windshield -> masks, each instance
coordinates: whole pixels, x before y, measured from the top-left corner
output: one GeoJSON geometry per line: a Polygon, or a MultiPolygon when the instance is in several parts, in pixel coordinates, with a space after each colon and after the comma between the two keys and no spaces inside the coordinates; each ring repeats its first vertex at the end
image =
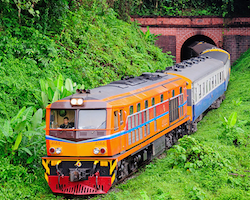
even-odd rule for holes
{"type": "Polygon", "coordinates": [[[74,128],[75,120],[75,110],[51,110],[50,121],[50,128],[55,129],[59,128],[60,129],[70,129],[74,128]]]}
{"type": "Polygon", "coordinates": [[[79,113],[79,119],[78,128],[81,129],[106,129],[106,110],[80,110],[79,113]]]}

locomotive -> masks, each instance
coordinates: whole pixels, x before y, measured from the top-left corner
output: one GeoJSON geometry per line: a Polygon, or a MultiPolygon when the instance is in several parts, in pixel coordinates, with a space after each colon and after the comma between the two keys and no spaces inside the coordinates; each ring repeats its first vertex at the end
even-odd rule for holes
{"type": "Polygon", "coordinates": [[[77,93],[53,103],[46,107],[46,137],[47,156],[42,158],[42,163],[45,169],[45,178],[53,193],[60,193],[78,195],[103,194],[108,192],[112,185],[125,178],[139,167],[155,158],[165,150],[171,147],[181,136],[197,131],[197,122],[201,120],[204,112],[210,108],[218,108],[220,104],[225,98],[224,94],[228,85],[230,74],[230,55],[226,51],[204,42],[201,42],[191,47],[193,51],[197,56],[155,73],[145,73],[137,77],[123,77],[122,79],[100,87],[89,90],[78,90],[77,93]]]}

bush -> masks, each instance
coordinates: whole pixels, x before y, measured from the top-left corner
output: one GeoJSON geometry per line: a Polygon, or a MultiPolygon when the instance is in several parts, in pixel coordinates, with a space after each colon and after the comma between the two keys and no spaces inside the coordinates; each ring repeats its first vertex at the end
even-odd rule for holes
{"type": "Polygon", "coordinates": [[[193,138],[190,136],[184,136],[183,138],[179,139],[179,144],[174,146],[168,152],[167,159],[171,167],[180,167],[192,172],[192,171],[196,169],[205,167],[207,168],[218,169],[216,168],[221,169],[227,166],[230,170],[230,166],[228,165],[229,161],[225,159],[222,158],[219,153],[216,152],[211,148],[204,145],[197,140],[193,138]]]}

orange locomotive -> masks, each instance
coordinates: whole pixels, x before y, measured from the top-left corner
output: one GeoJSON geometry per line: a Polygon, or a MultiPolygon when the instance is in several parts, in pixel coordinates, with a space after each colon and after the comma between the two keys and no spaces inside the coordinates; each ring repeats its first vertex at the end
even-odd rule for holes
{"type": "Polygon", "coordinates": [[[141,165],[151,160],[166,149],[171,147],[179,138],[188,133],[196,131],[197,127],[197,122],[201,120],[204,111],[210,108],[217,108],[223,100],[228,85],[230,74],[230,56],[226,51],[219,49],[212,45],[204,43],[198,43],[193,49],[199,56],[167,68],[163,71],[158,73],[145,73],[138,77],[127,77],[104,86],[88,90],[79,90],[78,93],[53,103],[47,107],[46,118],[46,134],[47,156],[42,158],[42,162],[45,169],[45,177],[50,187],[54,193],[61,193],[79,195],[98,194],[107,193],[111,186],[127,176],[141,165]]]}
{"type": "Polygon", "coordinates": [[[122,80],[113,82],[107,85],[87,91],[83,90],[71,96],[53,103],[47,107],[46,118],[46,133],[47,157],[43,157],[42,163],[46,171],[44,176],[53,192],[58,193],[81,195],[106,193],[115,182],[125,177],[145,162],[150,160],[164,151],[166,147],[171,147],[174,142],[184,133],[188,133],[187,125],[190,118],[187,114],[187,98],[186,81],[178,77],[164,73],[145,73],[140,76],[133,78],[126,78],[122,80]]]}

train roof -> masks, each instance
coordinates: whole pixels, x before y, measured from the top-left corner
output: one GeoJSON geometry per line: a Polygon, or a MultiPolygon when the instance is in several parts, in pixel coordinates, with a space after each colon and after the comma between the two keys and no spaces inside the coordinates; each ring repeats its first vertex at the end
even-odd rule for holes
{"type": "Polygon", "coordinates": [[[188,78],[193,82],[198,80],[215,71],[218,69],[223,67],[224,65],[222,61],[210,57],[200,56],[199,57],[184,61],[182,63],[176,64],[176,65],[172,67],[168,67],[166,70],[169,72],[187,77],[188,78]]]}
{"type": "Polygon", "coordinates": [[[89,94],[84,93],[80,93],[74,94],[63,99],[64,100],[68,100],[72,98],[83,98],[86,100],[100,100],[117,95],[124,93],[127,93],[132,91],[138,89],[152,85],[156,83],[162,82],[162,81],[174,78],[176,76],[165,73],[144,73],[140,76],[136,77],[125,77],[121,80],[115,81],[110,83],[106,85],[91,89],[89,94]]]}

